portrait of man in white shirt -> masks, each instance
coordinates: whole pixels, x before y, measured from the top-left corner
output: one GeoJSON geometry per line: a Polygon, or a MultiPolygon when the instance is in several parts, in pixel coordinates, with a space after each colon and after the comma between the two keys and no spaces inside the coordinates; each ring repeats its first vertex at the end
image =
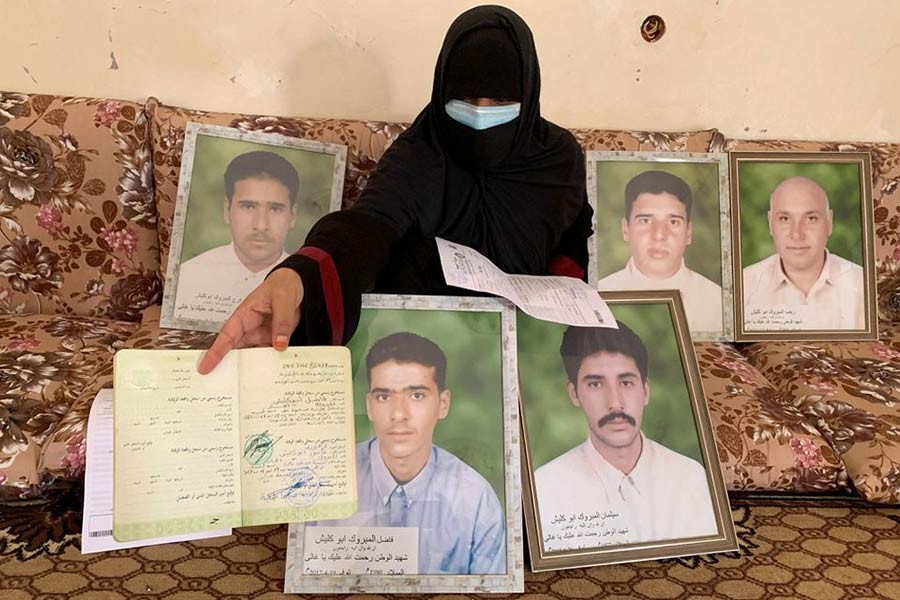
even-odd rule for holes
{"type": "Polygon", "coordinates": [[[691,217],[693,195],[690,186],[680,177],[664,171],[650,170],[638,174],[626,184],[624,192],[624,216],[621,220],[621,237],[629,247],[631,255],[623,268],[601,279],[598,283],[598,290],[655,290],[676,289],[680,291],[691,332],[721,333],[723,329],[722,287],[686,266],[683,254],[694,238],[691,217]]]}
{"type": "Polygon", "coordinates": [[[231,232],[231,243],[208,250],[180,264],[175,301],[175,317],[189,319],[227,318],[236,306],[261,283],[272,268],[288,256],[284,248],[285,240],[296,222],[299,178],[295,167],[281,155],[266,151],[253,151],[238,155],[229,163],[224,173],[225,198],[194,199],[222,203],[222,218],[231,232]]]}
{"type": "Polygon", "coordinates": [[[744,322],[747,329],[774,330],[839,329],[844,330],[863,329],[865,325],[865,310],[864,273],[861,266],[829,251],[827,245],[834,228],[834,218],[827,193],[816,181],[804,176],[792,176],[780,182],[769,196],[768,227],[775,250],[774,254],[743,269],[743,298],[744,322]]]}
{"type": "Polygon", "coordinates": [[[569,400],[582,411],[587,424],[587,440],[545,464],[533,472],[543,549],[547,552],[689,538],[717,534],[718,529],[705,469],[698,461],[674,451],[651,439],[642,432],[644,413],[652,403],[648,353],[644,341],[620,320],[618,329],[569,326],[563,333],[560,352],[568,380],[566,390],[569,400]]]}

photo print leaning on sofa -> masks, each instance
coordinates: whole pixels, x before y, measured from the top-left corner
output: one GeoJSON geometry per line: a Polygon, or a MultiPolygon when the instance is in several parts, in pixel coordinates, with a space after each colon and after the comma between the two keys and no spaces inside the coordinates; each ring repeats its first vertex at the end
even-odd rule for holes
{"type": "Polygon", "coordinates": [[[875,317],[874,250],[872,240],[871,166],[869,154],[849,152],[789,153],[732,153],[732,227],[736,242],[734,256],[738,339],[875,339],[877,335],[875,317]]]}
{"type": "Polygon", "coordinates": [[[680,292],[692,338],[701,341],[728,340],[732,336],[730,266],[723,258],[722,246],[728,243],[729,231],[721,226],[721,209],[727,206],[727,161],[724,155],[683,153],[662,156],[658,153],[628,153],[592,151],[588,155],[588,169],[595,183],[588,186],[596,217],[592,275],[600,292],[632,290],[661,290],[674,289],[680,292]]]}
{"type": "Polygon", "coordinates": [[[322,216],[340,207],[346,147],[258,132],[246,132],[239,129],[190,123],[187,128],[174,224],[161,322],[162,326],[216,331],[240,302],[262,282],[274,267],[281,263],[300,245],[314,222],[322,216]]]}
{"type": "Polygon", "coordinates": [[[369,385],[366,395],[366,412],[375,435],[357,444],[358,512],[345,519],[318,522],[307,526],[376,527],[418,528],[417,573],[488,574],[505,573],[505,517],[497,496],[485,478],[455,455],[433,443],[435,429],[451,411],[451,391],[447,383],[447,357],[435,341],[404,330],[377,340],[366,353],[365,366],[369,385]]]}
{"type": "Polygon", "coordinates": [[[540,571],[734,550],[736,541],[710,419],[680,297],[676,290],[611,291],[604,294],[619,328],[579,327],[537,320],[521,313],[517,315],[517,342],[525,456],[523,491],[531,568],[540,571]]]}

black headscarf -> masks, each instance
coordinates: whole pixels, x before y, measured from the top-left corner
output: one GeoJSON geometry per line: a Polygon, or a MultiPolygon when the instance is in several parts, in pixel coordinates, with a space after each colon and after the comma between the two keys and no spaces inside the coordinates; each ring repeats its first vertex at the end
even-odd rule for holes
{"type": "MultiPolygon", "coordinates": [[[[433,252],[418,240],[441,237],[473,247],[493,260],[500,268],[509,273],[543,274],[563,232],[570,227],[585,205],[585,177],[583,153],[571,134],[540,117],[540,71],[531,31],[519,15],[501,6],[480,6],[464,12],[450,26],[437,61],[430,103],[385,153],[355,209],[382,217],[405,240],[399,252],[433,252]],[[509,79],[521,83],[521,112],[513,122],[477,132],[452,120],[444,111],[449,92],[461,89],[457,82],[448,80],[448,69],[457,79],[464,72],[452,58],[455,51],[476,57],[478,44],[483,45],[482,64],[470,64],[473,75],[466,78],[466,85],[481,78],[486,91],[470,90],[472,96],[491,97],[499,91],[491,83],[489,74],[497,71],[497,62],[507,63],[509,54],[518,57],[519,76],[502,80],[507,89],[509,79]],[[494,160],[478,160],[477,153],[494,160]],[[504,38],[512,51],[503,49],[504,38]]],[[[401,265],[388,265],[380,288],[404,288],[403,281],[414,275],[401,265]]],[[[433,258],[405,257],[421,264],[433,258]]],[[[406,289],[387,289],[383,291],[410,291],[406,289]]]]}
{"type": "Polygon", "coordinates": [[[571,133],[540,118],[540,76],[532,35],[524,21],[509,9],[486,5],[464,12],[451,24],[437,62],[431,100],[411,126],[384,153],[359,200],[351,209],[325,215],[310,231],[303,248],[280,264],[299,273],[305,291],[300,322],[290,343],[344,343],[359,325],[361,294],[368,292],[427,294],[472,294],[445,285],[434,237],[440,237],[475,248],[507,273],[542,275],[551,272],[582,277],[587,266],[587,240],[591,233],[591,210],[586,200],[584,155],[571,133]],[[517,119],[479,132],[453,121],[444,110],[447,100],[457,97],[505,97],[522,102],[517,119]]]}

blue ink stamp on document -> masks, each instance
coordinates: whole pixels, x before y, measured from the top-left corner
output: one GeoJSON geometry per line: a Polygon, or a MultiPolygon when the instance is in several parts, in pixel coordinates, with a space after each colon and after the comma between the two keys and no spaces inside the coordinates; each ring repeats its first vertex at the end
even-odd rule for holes
{"type": "Polygon", "coordinates": [[[307,467],[299,467],[288,474],[288,486],[271,492],[264,496],[265,500],[283,499],[298,507],[309,507],[319,499],[321,483],[316,472],[307,467]]]}
{"type": "Polygon", "coordinates": [[[252,466],[262,466],[272,457],[274,444],[278,440],[273,440],[266,430],[264,432],[247,437],[243,450],[243,458],[252,466]]]}

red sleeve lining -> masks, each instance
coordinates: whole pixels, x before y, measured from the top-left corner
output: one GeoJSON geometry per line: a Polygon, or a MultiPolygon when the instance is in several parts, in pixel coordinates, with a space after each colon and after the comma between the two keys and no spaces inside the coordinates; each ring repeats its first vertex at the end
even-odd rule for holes
{"type": "Polygon", "coordinates": [[[341,345],[344,331],[344,315],[341,285],[336,267],[331,255],[320,248],[310,246],[306,246],[299,249],[295,254],[309,257],[318,263],[326,309],[331,324],[332,336],[332,345],[341,345]]]}
{"type": "Polygon", "coordinates": [[[584,271],[575,261],[568,257],[563,255],[556,255],[551,261],[548,268],[549,274],[556,275],[567,276],[579,279],[583,279],[584,271]]]}

